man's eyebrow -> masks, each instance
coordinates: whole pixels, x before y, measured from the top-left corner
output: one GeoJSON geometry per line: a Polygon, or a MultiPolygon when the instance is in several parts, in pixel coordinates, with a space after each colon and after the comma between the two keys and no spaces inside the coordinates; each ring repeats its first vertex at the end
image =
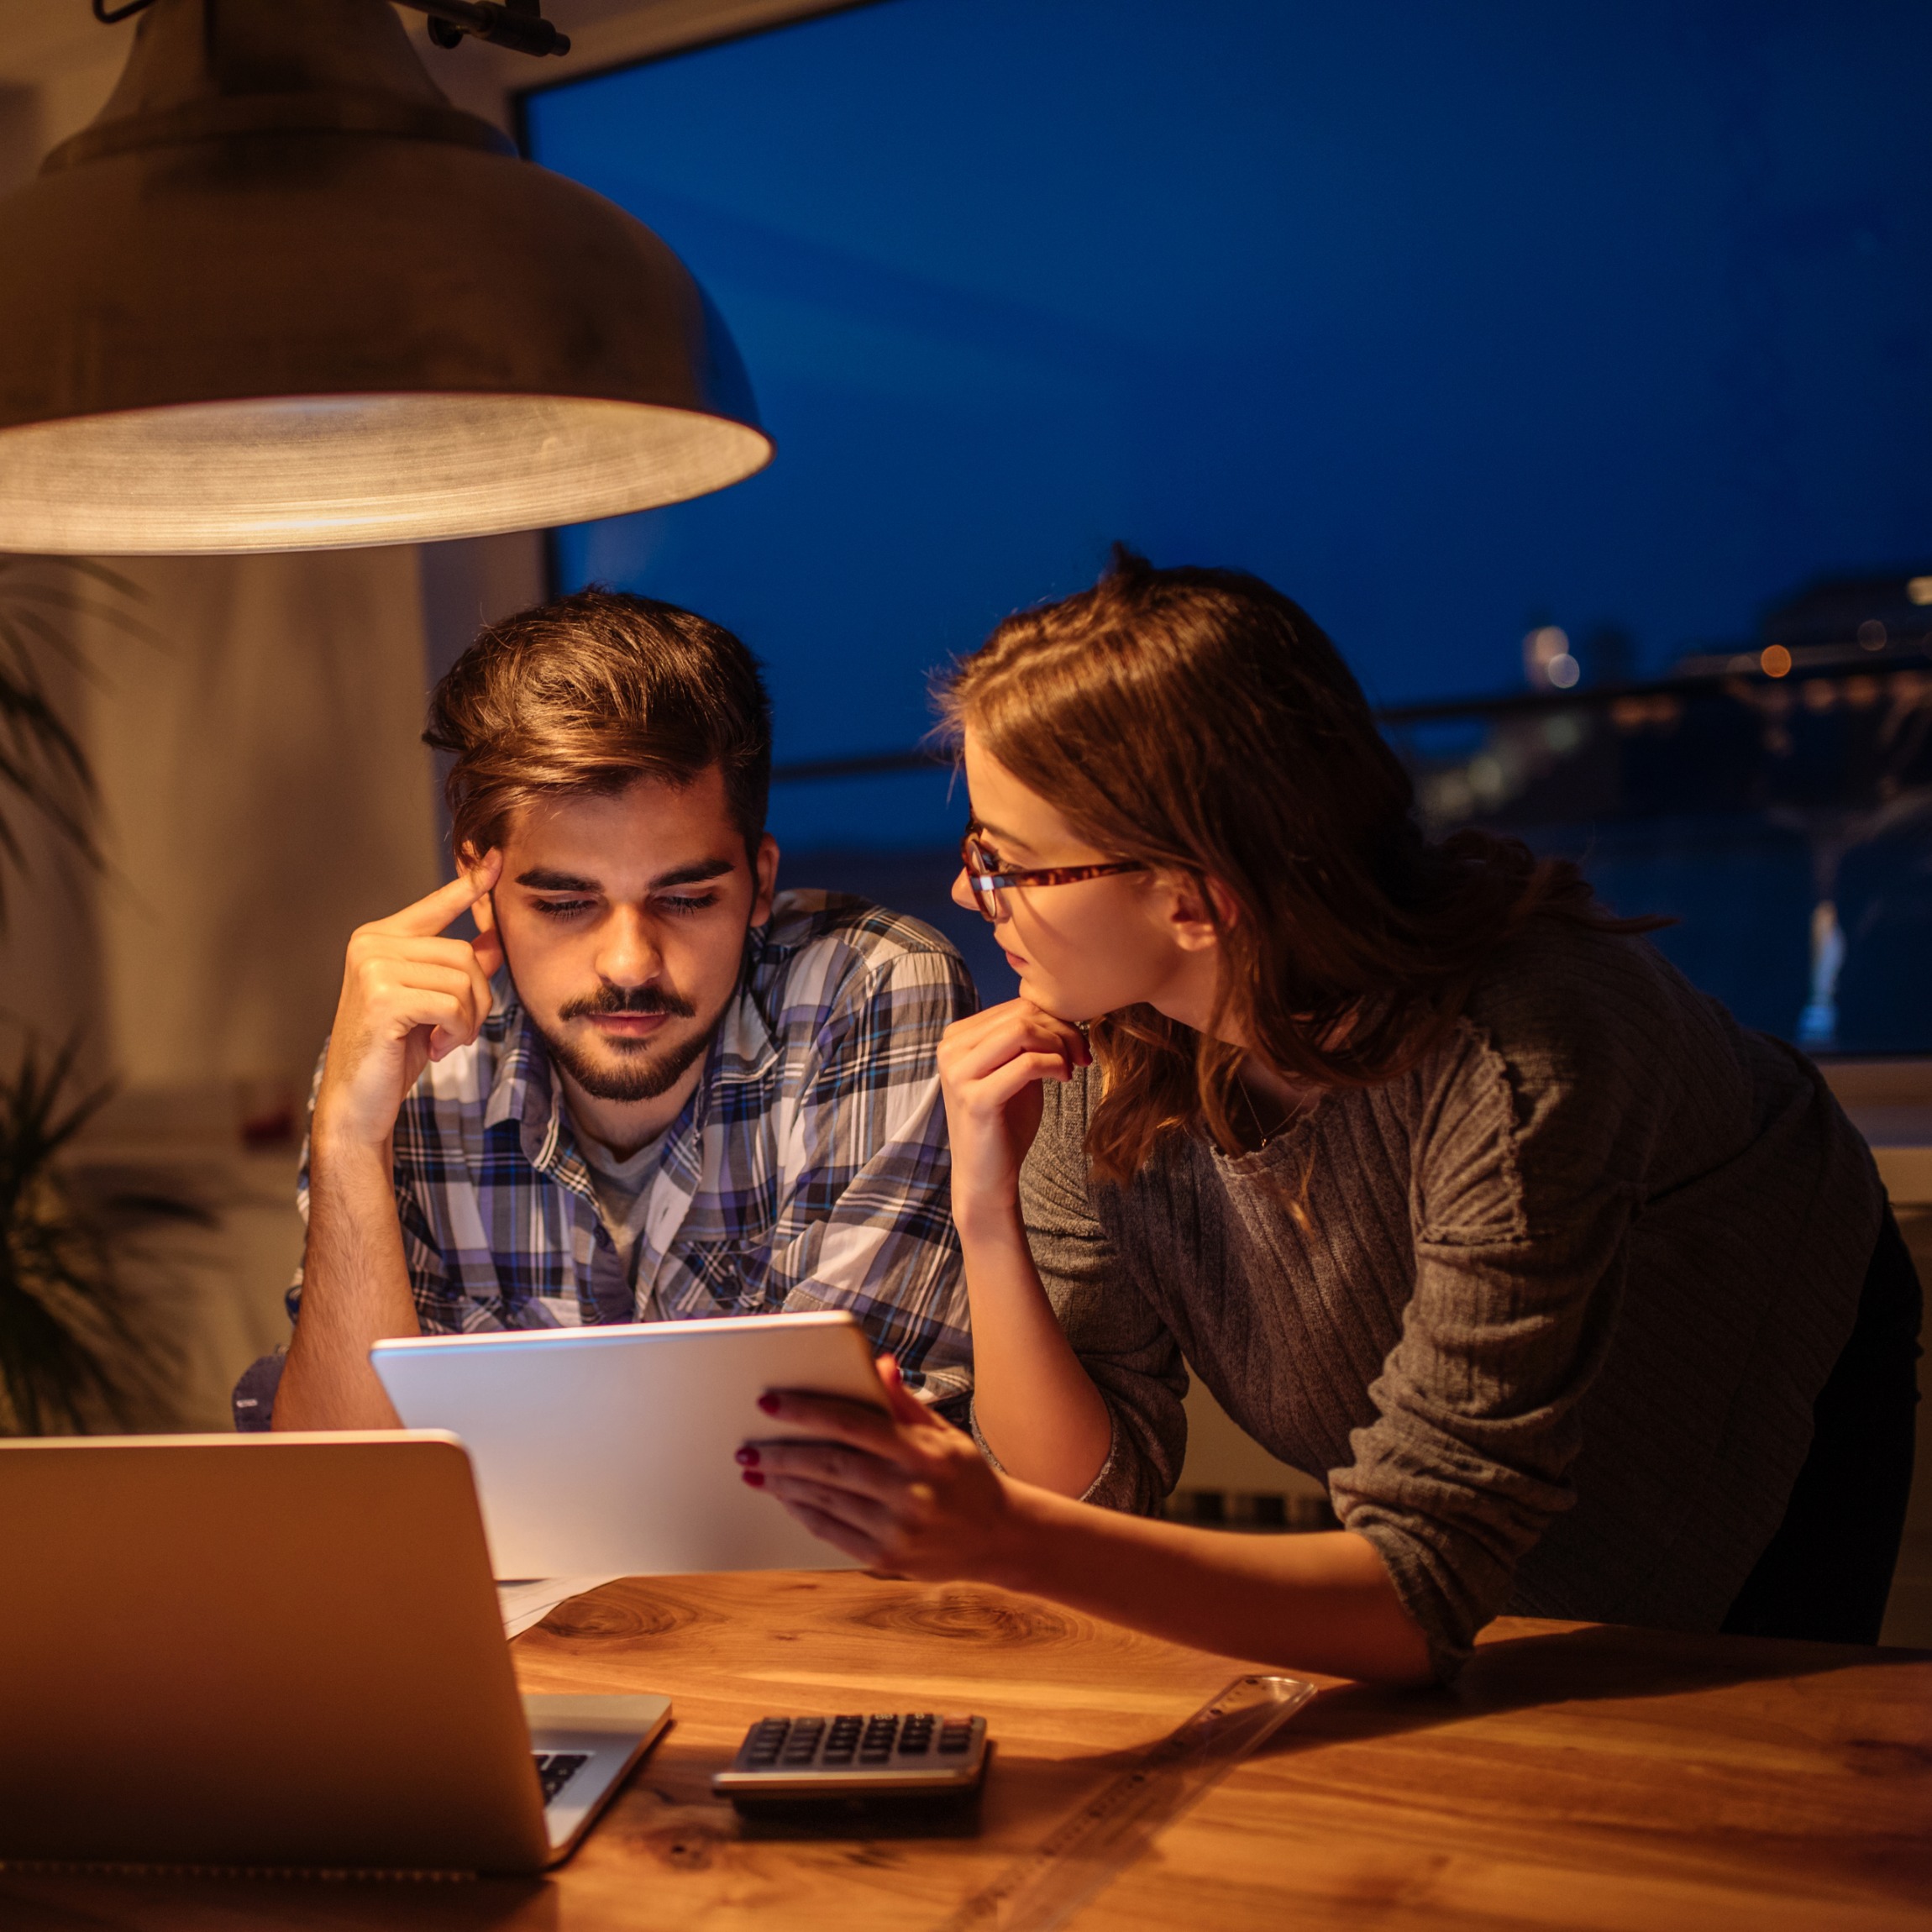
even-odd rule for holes
{"type": "Polygon", "coordinates": [[[726,858],[714,858],[696,862],[656,876],[649,883],[652,890],[706,881],[728,875],[735,870],[734,862],[726,858]]]}
{"type": "MultiPolygon", "coordinates": [[[[598,894],[604,890],[600,880],[538,866],[517,874],[516,883],[534,891],[598,894]]],[[[730,874],[736,868],[730,858],[716,857],[693,862],[658,875],[649,882],[649,890],[656,890],[705,881],[730,874]]]]}

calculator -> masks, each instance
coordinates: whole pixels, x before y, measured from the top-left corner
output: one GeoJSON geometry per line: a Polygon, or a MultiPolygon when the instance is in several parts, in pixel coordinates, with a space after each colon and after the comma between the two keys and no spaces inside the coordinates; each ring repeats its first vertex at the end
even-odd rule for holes
{"type": "Polygon", "coordinates": [[[730,1767],[713,1776],[712,1791],[738,1803],[868,1798],[956,1798],[979,1788],[989,1752],[984,1717],[930,1714],[766,1717],[751,1726],[730,1767]]]}

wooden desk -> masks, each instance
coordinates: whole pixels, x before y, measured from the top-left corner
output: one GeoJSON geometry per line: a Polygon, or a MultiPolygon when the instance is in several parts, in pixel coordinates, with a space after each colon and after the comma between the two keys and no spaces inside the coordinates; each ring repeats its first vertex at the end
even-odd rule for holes
{"type": "MultiPolygon", "coordinates": [[[[675,1725],[571,1863],[547,1881],[433,1885],[118,1879],[0,1872],[0,1924],[11,1932],[205,1932],[386,1926],[566,1932],[660,1928],[696,1932],[925,1932],[1043,1836],[1051,1825],[1242,1667],[986,1588],[900,1585],[849,1574],[789,1574],[624,1581],[564,1605],[514,1646],[529,1691],[663,1690],[673,1696],[675,1725]],[[784,1838],[750,1835],[706,1788],[752,1719],[769,1711],[970,1708],[987,1713],[1000,1746],[978,1837],[784,1838]]],[[[1503,1621],[1455,1692],[1392,1693],[1332,1686],[1071,1924],[1081,1932],[1125,1926],[1225,1932],[1323,1929],[1616,1928],[1618,1932],[1826,1932],[1932,1926],[1932,1653],[1683,1637],[1606,1627],[1503,1621]]]]}

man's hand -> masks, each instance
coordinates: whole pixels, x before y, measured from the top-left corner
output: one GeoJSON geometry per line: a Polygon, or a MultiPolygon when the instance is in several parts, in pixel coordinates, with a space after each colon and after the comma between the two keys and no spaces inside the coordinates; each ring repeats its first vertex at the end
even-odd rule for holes
{"type": "Polygon", "coordinates": [[[437,937],[494,886],[501,869],[501,853],[493,849],[475,867],[402,911],[358,929],[349,942],[343,985],[315,1110],[315,1143],[382,1148],[392,1135],[399,1108],[428,1063],[474,1040],[491,1008],[491,978],[502,961],[495,931],[484,929],[474,942],[437,937]]]}

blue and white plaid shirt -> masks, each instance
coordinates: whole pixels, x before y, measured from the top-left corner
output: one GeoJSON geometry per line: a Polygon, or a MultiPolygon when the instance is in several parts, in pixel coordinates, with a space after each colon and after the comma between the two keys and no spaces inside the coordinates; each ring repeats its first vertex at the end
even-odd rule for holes
{"type": "MultiPolygon", "coordinates": [[[[627,1269],[604,1225],[546,1050],[503,974],[493,1011],[475,1042],[428,1067],[400,1111],[394,1140],[396,1199],[418,1318],[426,1334],[827,1310],[849,1310],[927,1400],[958,1409],[971,1387],[968,1300],[949,1206],[949,1160],[935,1058],[942,1031],[975,1006],[971,979],[954,948],[925,926],[852,898],[795,890],[778,895],[769,924],[748,934],[745,969],[690,1102],[666,1136],[627,1269]]],[[[309,1202],[306,1147],[297,1194],[305,1220],[309,1202]]],[[[287,1297],[291,1319],[299,1312],[300,1270],[287,1297]]]]}

